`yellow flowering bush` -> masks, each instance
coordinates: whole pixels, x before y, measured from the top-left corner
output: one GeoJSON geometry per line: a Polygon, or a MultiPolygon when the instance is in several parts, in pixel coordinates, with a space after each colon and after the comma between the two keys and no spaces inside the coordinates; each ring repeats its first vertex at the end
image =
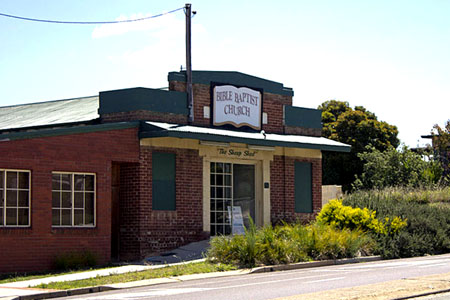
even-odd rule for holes
{"type": "Polygon", "coordinates": [[[390,221],[388,217],[382,222],[376,218],[376,211],[370,210],[367,208],[354,208],[350,206],[346,206],[342,204],[342,200],[331,200],[331,201],[323,207],[316,219],[317,222],[325,224],[329,224],[338,228],[342,229],[346,228],[351,229],[355,229],[374,232],[374,233],[386,235],[394,233],[407,226],[407,222],[399,217],[395,217],[390,221]]]}

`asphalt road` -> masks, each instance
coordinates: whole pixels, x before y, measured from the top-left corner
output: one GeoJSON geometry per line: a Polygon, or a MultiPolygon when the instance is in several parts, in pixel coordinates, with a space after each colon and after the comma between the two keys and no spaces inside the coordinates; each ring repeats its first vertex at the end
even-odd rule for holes
{"type": "Polygon", "coordinates": [[[323,291],[352,287],[396,280],[436,274],[450,273],[450,254],[446,255],[407,259],[324,267],[289,271],[245,275],[197,280],[166,284],[87,295],[68,297],[64,299],[114,300],[153,299],[176,299],[193,300],[212,299],[216,300],[245,299],[270,299],[323,291]]]}

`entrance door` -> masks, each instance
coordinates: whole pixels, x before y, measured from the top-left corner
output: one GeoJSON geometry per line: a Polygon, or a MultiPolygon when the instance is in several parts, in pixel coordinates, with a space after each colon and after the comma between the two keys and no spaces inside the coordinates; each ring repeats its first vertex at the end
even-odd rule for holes
{"type": "Polygon", "coordinates": [[[250,224],[250,216],[254,223],[255,221],[255,165],[233,164],[233,206],[240,207],[242,212],[244,224],[245,228],[249,228],[250,224]]]}
{"type": "Polygon", "coordinates": [[[255,222],[255,166],[253,165],[211,162],[210,171],[210,212],[211,235],[226,235],[231,234],[231,218],[229,214],[233,208],[238,206],[241,208],[244,224],[247,228],[250,223],[250,216],[255,222]]]}

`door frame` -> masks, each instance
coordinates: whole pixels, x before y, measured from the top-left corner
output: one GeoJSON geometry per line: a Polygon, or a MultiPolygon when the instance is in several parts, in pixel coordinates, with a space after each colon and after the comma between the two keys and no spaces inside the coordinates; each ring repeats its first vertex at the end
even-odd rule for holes
{"type": "MultiPolygon", "coordinates": [[[[263,160],[246,160],[242,159],[220,158],[210,158],[204,157],[203,162],[203,230],[209,232],[210,232],[210,211],[211,213],[210,204],[211,195],[210,188],[210,166],[211,162],[251,165],[255,165],[255,216],[256,220],[254,220],[256,226],[261,227],[267,223],[266,217],[267,203],[263,189],[263,160]]],[[[270,217],[270,210],[269,215],[270,217]]]]}

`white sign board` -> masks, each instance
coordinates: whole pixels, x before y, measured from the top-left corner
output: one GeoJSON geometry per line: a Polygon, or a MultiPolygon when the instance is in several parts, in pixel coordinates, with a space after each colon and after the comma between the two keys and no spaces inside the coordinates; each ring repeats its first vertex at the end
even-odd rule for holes
{"type": "Polygon", "coordinates": [[[223,85],[221,86],[215,86],[213,92],[213,125],[218,126],[226,124],[231,124],[236,127],[247,126],[257,130],[261,130],[261,92],[244,87],[239,88],[229,85],[223,85]]]}
{"type": "Polygon", "coordinates": [[[230,206],[228,206],[228,211],[229,217],[232,221],[232,234],[245,234],[245,229],[243,220],[242,211],[240,206],[233,206],[232,211],[230,206]]]}

